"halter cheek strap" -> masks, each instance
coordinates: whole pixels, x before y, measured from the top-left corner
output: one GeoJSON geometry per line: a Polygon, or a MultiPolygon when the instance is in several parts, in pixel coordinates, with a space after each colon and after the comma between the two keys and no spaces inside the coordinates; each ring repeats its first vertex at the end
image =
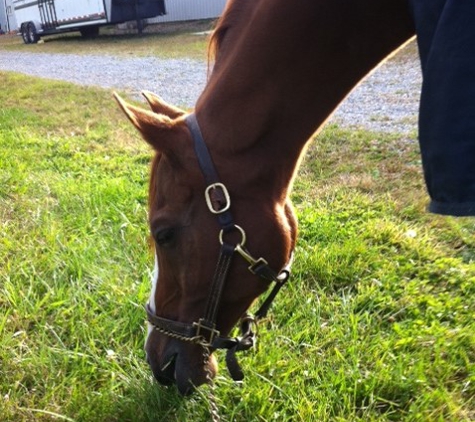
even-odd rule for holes
{"type": "Polygon", "coordinates": [[[216,216],[221,228],[219,239],[221,246],[220,254],[213,277],[203,317],[191,324],[170,320],[156,315],[147,303],[146,310],[149,323],[159,332],[172,338],[187,342],[195,343],[211,349],[227,349],[226,360],[227,366],[231,376],[234,380],[242,380],[244,376],[235,355],[237,351],[247,350],[255,344],[255,333],[253,329],[258,321],[266,316],[269,309],[277,294],[289,278],[291,259],[284,269],[277,273],[270,267],[265,259],[261,258],[255,259],[245,247],[246,239],[246,233],[241,227],[235,224],[230,210],[231,204],[230,196],[225,185],[221,183],[198,124],[195,114],[189,114],[186,119],[186,123],[193,137],[195,152],[202,172],[207,185],[205,192],[205,199],[210,212],[216,216]],[[262,279],[276,284],[273,288],[254,316],[246,315],[240,320],[241,336],[236,338],[222,337],[216,327],[217,314],[221,303],[221,297],[232,261],[236,253],[248,262],[250,271],[262,279]],[[233,245],[224,240],[225,234],[235,231],[240,232],[241,240],[237,244],[233,245]]]}

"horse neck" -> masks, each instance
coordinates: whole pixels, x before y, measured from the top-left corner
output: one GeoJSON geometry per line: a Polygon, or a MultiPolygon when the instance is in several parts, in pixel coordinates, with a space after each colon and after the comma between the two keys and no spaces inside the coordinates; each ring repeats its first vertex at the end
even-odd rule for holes
{"type": "MultiPolygon", "coordinates": [[[[296,5],[290,0],[259,0],[251,11],[248,5],[246,13],[225,35],[214,69],[206,88],[197,103],[196,112],[209,147],[219,157],[242,157],[258,163],[259,171],[249,173],[249,177],[264,177],[284,185],[276,189],[288,189],[305,145],[312,134],[322,124],[358,81],[391,52],[413,35],[413,26],[405,0],[355,0],[351,1],[305,0],[296,5]]],[[[242,161],[229,159],[227,165],[232,167],[234,163],[242,168],[242,161]]]]}

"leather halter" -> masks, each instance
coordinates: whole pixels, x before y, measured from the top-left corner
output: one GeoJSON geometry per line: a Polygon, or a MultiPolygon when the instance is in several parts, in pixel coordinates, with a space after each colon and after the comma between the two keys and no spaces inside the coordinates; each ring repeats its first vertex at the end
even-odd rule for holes
{"type": "Polygon", "coordinates": [[[234,223],[230,208],[231,203],[229,194],[225,185],[221,183],[198,124],[195,114],[189,114],[185,121],[192,135],[196,155],[207,186],[205,193],[206,202],[211,213],[215,214],[221,227],[219,238],[221,249],[207,301],[204,316],[196,322],[190,323],[184,323],[157,316],[147,303],[146,308],[148,321],[160,333],[179,340],[198,344],[211,349],[227,349],[226,361],[229,372],[234,380],[242,380],[244,376],[235,356],[235,352],[249,349],[254,345],[255,337],[253,326],[261,319],[265,317],[276,295],[289,278],[291,261],[277,274],[263,258],[256,259],[245,249],[246,236],[245,231],[239,226],[234,223]],[[252,273],[269,282],[274,282],[275,285],[254,316],[246,315],[241,318],[241,337],[234,338],[221,336],[216,327],[217,314],[230,265],[236,252],[250,264],[248,268],[252,273]],[[234,245],[226,242],[225,235],[237,231],[241,236],[241,241],[234,245]]]}

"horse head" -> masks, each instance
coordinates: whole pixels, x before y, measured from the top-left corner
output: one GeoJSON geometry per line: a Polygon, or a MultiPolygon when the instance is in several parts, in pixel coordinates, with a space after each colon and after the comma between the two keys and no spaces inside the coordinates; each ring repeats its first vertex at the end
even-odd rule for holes
{"type": "Polygon", "coordinates": [[[123,111],[155,152],[151,170],[149,197],[149,223],[155,249],[155,269],[152,282],[152,290],[147,308],[149,316],[149,330],[145,348],[148,361],[157,380],[164,385],[176,383],[182,395],[192,392],[193,388],[210,380],[216,374],[217,364],[212,352],[217,348],[231,348],[237,346],[235,339],[226,337],[256,298],[268,288],[272,281],[279,283],[283,277],[280,271],[289,259],[296,237],[296,222],[287,199],[282,197],[282,193],[265,192],[248,176],[253,170],[242,166],[243,158],[232,159],[218,151],[212,151],[213,166],[220,177],[220,182],[210,184],[197,152],[189,114],[165,102],[151,93],[143,93],[152,110],[147,110],[128,104],[116,96],[123,111]]]}

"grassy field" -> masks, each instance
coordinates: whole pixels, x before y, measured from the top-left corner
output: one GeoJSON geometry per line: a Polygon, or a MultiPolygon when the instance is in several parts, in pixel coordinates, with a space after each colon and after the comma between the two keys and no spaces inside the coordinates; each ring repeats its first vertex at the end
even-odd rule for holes
{"type": "MultiPolygon", "coordinates": [[[[332,125],[319,135],[309,150],[293,193],[301,228],[293,276],[287,290],[278,299],[271,317],[261,327],[258,349],[240,358],[247,377],[241,386],[230,381],[224,368],[216,383],[217,400],[222,421],[475,421],[475,220],[431,216],[424,211],[426,200],[416,142],[402,136],[343,130],[332,125]]],[[[191,398],[182,399],[174,389],[155,385],[144,359],[145,315],[142,306],[148,297],[151,262],[146,223],[146,201],[149,151],[117,109],[109,92],[0,72],[0,119],[0,420],[5,422],[56,421],[84,422],[209,421],[206,388],[191,398]]]]}
{"type": "Polygon", "coordinates": [[[112,27],[101,28],[99,37],[92,39],[85,39],[77,32],[44,37],[39,44],[25,45],[20,36],[9,35],[0,36],[0,48],[7,51],[55,53],[94,54],[133,57],[149,56],[165,58],[180,58],[185,57],[199,59],[206,59],[208,37],[207,33],[214,25],[214,20],[205,20],[180,23],[167,23],[148,26],[142,35],[138,35],[135,31],[121,32],[112,27]]]}

